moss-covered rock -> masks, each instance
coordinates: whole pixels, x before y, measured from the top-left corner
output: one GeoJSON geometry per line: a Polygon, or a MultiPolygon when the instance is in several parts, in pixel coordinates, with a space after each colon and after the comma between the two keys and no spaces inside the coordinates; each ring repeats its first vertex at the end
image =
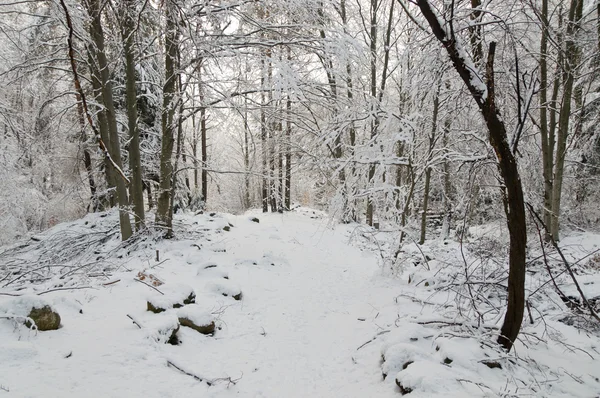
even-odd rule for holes
{"type": "MultiPolygon", "coordinates": [[[[56,330],[60,327],[61,317],[57,312],[55,312],[50,306],[46,305],[40,308],[32,308],[28,315],[29,318],[35,322],[36,329],[41,331],[56,330]]],[[[26,326],[31,328],[33,326],[30,321],[26,321],[25,324],[26,326]]]]}

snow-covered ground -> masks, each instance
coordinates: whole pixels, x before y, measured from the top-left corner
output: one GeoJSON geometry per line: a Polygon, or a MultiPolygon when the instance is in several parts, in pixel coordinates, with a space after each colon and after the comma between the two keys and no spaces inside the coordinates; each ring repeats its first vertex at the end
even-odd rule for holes
{"type": "MultiPolygon", "coordinates": [[[[371,249],[366,239],[357,239],[357,225],[332,226],[326,215],[305,208],[284,214],[249,213],[239,216],[222,214],[177,216],[178,240],[156,241],[149,237],[129,246],[120,245],[115,236],[77,260],[80,267],[46,267],[12,282],[19,274],[2,279],[7,270],[19,266],[16,260],[0,265],[0,313],[9,313],[15,300],[43,292],[40,296],[61,314],[60,330],[39,332],[29,330],[17,319],[0,319],[0,397],[309,397],[395,397],[401,395],[395,376],[416,397],[517,396],[598,396],[600,392],[600,369],[594,360],[600,356],[600,339],[559,322],[556,316],[542,320],[537,313],[523,340],[509,356],[499,353],[493,342],[496,325],[465,325],[475,331],[469,335],[438,326],[450,311],[447,293],[433,295],[433,285],[440,279],[435,267],[447,260],[435,257],[428,266],[409,264],[399,275],[388,277],[375,246],[371,249]],[[164,330],[172,330],[183,315],[208,324],[214,319],[217,327],[214,335],[204,335],[182,325],[177,333],[179,345],[166,344],[164,330]],[[191,290],[196,294],[195,303],[156,314],[147,311],[147,301],[167,307],[188,297],[191,290]],[[24,282],[28,278],[42,280],[37,285],[24,282]],[[560,334],[566,344],[552,340],[560,334]],[[150,274],[160,281],[154,288],[150,274]],[[144,271],[144,283],[138,281],[144,271]]],[[[83,221],[61,225],[36,237],[34,242],[57,241],[66,235],[106,229],[115,224],[115,216],[88,215],[83,221]]],[[[48,257],[47,249],[22,250],[24,262],[48,257]]],[[[455,259],[457,244],[439,244],[438,252],[455,259]]],[[[588,277],[586,286],[593,286],[593,277],[588,277]]]]}

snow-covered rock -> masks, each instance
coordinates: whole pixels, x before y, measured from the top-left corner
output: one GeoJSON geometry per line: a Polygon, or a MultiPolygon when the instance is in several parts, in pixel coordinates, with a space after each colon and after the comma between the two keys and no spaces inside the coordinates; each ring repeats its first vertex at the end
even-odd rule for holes
{"type": "Polygon", "coordinates": [[[215,327],[215,318],[211,313],[196,305],[192,305],[179,309],[177,312],[178,319],[180,324],[193,329],[202,334],[210,334],[214,333],[215,327]]]}
{"type": "Polygon", "coordinates": [[[172,308],[180,308],[185,305],[195,303],[196,295],[194,291],[190,286],[183,284],[177,284],[169,285],[167,284],[162,286],[160,291],[163,294],[156,292],[147,298],[147,310],[156,313],[160,313],[172,308]]]}
{"type": "Polygon", "coordinates": [[[237,300],[242,300],[242,292],[239,286],[230,281],[226,280],[220,280],[207,284],[207,288],[211,291],[215,293],[221,294],[222,296],[231,297],[237,300]]]}
{"type": "Polygon", "coordinates": [[[57,311],[51,306],[49,302],[39,296],[31,295],[27,295],[18,297],[0,306],[0,314],[8,318],[14,318],[23,321],[25,325],[30,328],[35,328],[40,331],[57,330],[60,326],[61,318],[57,311]]]}

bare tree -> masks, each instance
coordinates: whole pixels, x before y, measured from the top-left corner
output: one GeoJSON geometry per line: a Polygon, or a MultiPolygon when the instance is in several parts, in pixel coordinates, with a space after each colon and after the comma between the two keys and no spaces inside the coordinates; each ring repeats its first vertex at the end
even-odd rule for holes
{"type": "Polygon", "coordinates": [[[499,172],[504,182],[504,204],[510,240],[508,291],[508,302],[505,316],[498,342],[507,350],[511,349],[519,333],[523,318],[525,302],[525,263],[527,234],[523,190],[515,157],[508,143],[506,128],[496,104],[494,72],[495,41],[489,44],[485,80],[477,73],[477,69],[469,59],[452,27],[454,21],[450,21],[446,26],[441,26],[443,20],[427,0],[418,0],[417,4],[439,42],[444,46],[455,68],[481,111],[489,133],[489,140],[496,154],[499,172]]]}

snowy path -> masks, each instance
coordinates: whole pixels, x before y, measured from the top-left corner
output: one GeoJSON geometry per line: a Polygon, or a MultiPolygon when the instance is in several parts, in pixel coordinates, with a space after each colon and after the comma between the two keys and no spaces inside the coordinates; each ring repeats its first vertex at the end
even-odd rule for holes
{"type": "Polygon", "coordinates": [[[243,382],[247,396],[277,397],[282,396],[383,396],[392,392],[389,387],[382,384],[377,355],[370,351],[370,359],[355,349],[373,337],[378,331],[376,316],[378,306],[392,302],[393,292],[373,288],[373,278],[378,269],[374,255],[363,253],[345,244],[346,237],[325,228],[325,219],[320,227],[312,220],[298,217],[292,224],[288,217],[274,216],[262,221],[255,233],[245,236],[246,229],[235,229],[228,244],[232,255],[242,258],[252,248],[257,259],[264,253],[268,253],[276,265],[265,263],[258,267],[238,266],[231,276],[236,280],[243,281],[245,300],[239,316],[234,317],[240,324],[230,325],[230,329],[245,329],[247,334],[234,340],[240,355],[234,362],[239,366],[245,365],[243,382]],[[373,389],[375,382],[384,387],[376,395],[373,389]],[[256,341],[255,333],[264,329],[264,335],[256,341]]]}
{"type": "Polygon", "coordinates": [[[145,298],[156,293],[133,279],[138,270],[153,264],[154,246],[126,264],[132,271],[114,275],[121,281],[109,287],[52,293],[46,296],[61,313],[63,326],[59,331],[34,334],[8,321],[0,321],[0,387],[0,397],[30,397],[51,396],[74,397],[270,397],[397,397],[392,380],[381,381],[379,340],[356,350],[394,320],[378,315],[381,308],[392,305],[398,284],[380,276],[375,256],[349,246],[343,228],[328,229],[326,219],[312,219],[303,213],[261,215],[259,224],[250,221],[248,216],[225,216],[221,219],[189,218],[185,222],[219,230],[215,224],[228,220],[236,226],[229,232],[211,233],[212,242],[187,240],[162,242],[158,246],[166,263],[153,271],[169,283],[183,283],[193,286],[202,302],[205,296],[223,310],[220,320],[222,327],[214,337],[203,336],[187,328],[180,329],[181,346],[174,346],[154,343],[148,330],[140,330],[126,317],[129,313],[145,322],[155,316],[145,311],[145,298]],[[198,267],[207,262],[214,262],[229,272],[230,283],[239,284],[244,294],[242,302],[220,296],[206,296],[212,280],[197,276],[198,267]],[[190,372],[217,382],[211,387],[166,365],[168,360],[190,372]],[[238,379],[235,385],[219,379],[228,377],[238,379]]]}

